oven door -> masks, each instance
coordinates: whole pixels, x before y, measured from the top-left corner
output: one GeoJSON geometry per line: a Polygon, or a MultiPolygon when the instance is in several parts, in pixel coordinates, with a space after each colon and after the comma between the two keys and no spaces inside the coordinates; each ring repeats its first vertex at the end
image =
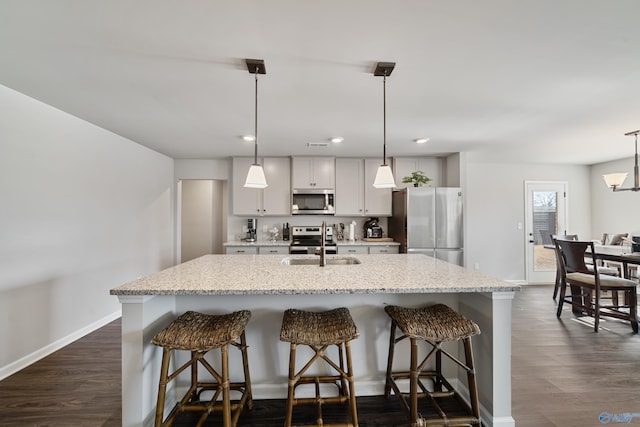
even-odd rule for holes
{"type": "Polygon", "coordinates": [[[313,248],[310,248],[306,246],[301,246],[291,245],[289,251],[290,254],[306,254],[313,253],[313,248]],[[308,251],[311,249],[311,252],[308,251]]]}

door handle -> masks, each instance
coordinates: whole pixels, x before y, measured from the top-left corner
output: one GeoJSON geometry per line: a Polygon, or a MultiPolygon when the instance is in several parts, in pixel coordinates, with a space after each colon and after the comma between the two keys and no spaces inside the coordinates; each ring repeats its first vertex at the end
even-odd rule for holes
{"type": "Polygon", "coordinates": [[[535,243],[535,241],[533,240],[529,240],[529,243],[535,243]]]}

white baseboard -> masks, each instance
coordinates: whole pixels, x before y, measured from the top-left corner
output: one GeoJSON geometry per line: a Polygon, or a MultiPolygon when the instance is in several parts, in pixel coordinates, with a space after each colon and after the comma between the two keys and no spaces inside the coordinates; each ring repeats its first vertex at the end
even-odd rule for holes
{"type": "Polygon", "coordinates": [[[17,360],[7,365],[0,368],[0,381],[36,362],[75,341],[92,332],[121,317],[121,311],[119,310],[70,334],[17,360]]]}

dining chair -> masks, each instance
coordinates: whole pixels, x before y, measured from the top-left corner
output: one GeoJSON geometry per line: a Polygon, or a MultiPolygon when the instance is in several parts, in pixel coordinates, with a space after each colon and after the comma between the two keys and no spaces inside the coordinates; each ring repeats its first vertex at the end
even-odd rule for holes
{"type": "MultiPolygon", "coordinates": [[[[557,297],[558,292],[561,285],[562,271],[562,264],[560,258],[559,252],[554,248],[556,259],[556,273],[554,289],[553,296],[554,301],[557,297]]],[[[578,234],[564,235],[559,235],[551,234],[550,236],[552,245],[555,245],[555,239],[568,240],[578,240],[578,234]]]]}
{"type": "MultiPolygon", "coordinates": [[[[592,264],[592,258],[588,255],[585,259],[585,263],[590,272],[595,268],[597,268],[599,273],[614,276],[622,276],[621,271],[621,266],[617,267],[609,265],[600,265],[592,264]]],[[[557,297],[557,294],[560,287],[561,271],[561,263],[559,259],[559,255],[556,250],[556,275],[553,296],[554,301],[557,297]]],[[[551,235],[552,245],[555,239],[568,240],[572,240],[574,241],[579,240],[577,234],[570,234],[568,235],[551,235]]],[[[616,299],[618,295],[614,293],[616,299]]]]}
{"type": "Polygon", "coordinates": [[[638,333],[637,304],[637,297],[636,282],[624,278],[601,274],[597,268],[590,271],[585,262],[585,257],[591,258],[594,266],[597,258],[593,242],[555,239],[556,252],[559,256],[562,268],[560,295],[558,302],[557,317],[560,318],[564,302],[571,303],[574,309],[579,309],[594,317],[594,331],[598,332],[600,317],[605,316],[629,321],[634,333],[638,333]],[[610,304],[603,304],[602,292],[608,292],[612,295],[618,292],[624,292],[625,297],[620,303],[612,298],[610,304]],[[570,295],[566,295],[567,284],[572,286],[572,291],[570,295]],[[574,294],[573,289],[580,289],[574,294]]]}

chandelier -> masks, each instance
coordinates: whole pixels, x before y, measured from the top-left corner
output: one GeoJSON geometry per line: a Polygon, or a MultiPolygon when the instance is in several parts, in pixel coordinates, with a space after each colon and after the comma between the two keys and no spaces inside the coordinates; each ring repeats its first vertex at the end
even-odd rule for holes
{"type": "Polygon", "coordinates": [[[612,173],[603,175],[603,178],[607,186],[611,188],[614,192],[623,191],[633,191],[635,192],[640,191],[640,184],[638,160],[638,134],[640,130],[625,133],[625,136],[634,135],[635,137],[635,154],[634,177],[634,183],[633,187],[622,188],[622,186],[628,174],[629,173],[612,173]]]}

